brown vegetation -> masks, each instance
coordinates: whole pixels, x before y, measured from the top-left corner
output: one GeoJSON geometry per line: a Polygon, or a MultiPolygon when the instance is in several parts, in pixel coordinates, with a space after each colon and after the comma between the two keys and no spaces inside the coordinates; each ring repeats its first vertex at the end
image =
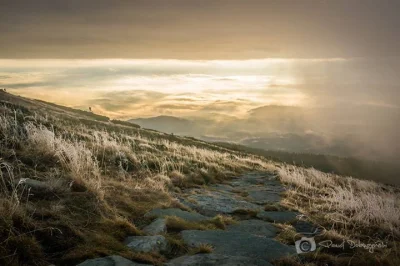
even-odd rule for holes
{"type": "MultiPolygon", "coordinates": [[[[1,98],[0,119],[0,208],[2,215],[0,222],[0,265],[46,265],[53,263],[60,265],[68,265],[99,256],[117,254],[139,261],[160,264],[166,259],[157,254],[136,254],[125,247],[121,242],[127,235],[141,235],[137,228],[149,222],[142,215],[154,208],[178,205],[168,193],[175,187],[184,187],[218,181],[236,174],[256,168],[263,169],[270,164],[255,157],[245,156],[198,140],[149,131],[122,123],[92,120],[87,112],[76,112],[72,109],[18,97],[8,94],[1,98]],[[24,177],[39,182],[43,187],[35,190],[22,182],[24,177]]],[[[209,228],[223,228],[228,219],[217,217],[201,226],[209,228]]],[[[178,230],[186,228],[199,228],[200,225],[186,224],[169,218],[169,227],[178,230]]],[[[170,240],[178,250],[183,250],[179,240],[170,240]]]]}

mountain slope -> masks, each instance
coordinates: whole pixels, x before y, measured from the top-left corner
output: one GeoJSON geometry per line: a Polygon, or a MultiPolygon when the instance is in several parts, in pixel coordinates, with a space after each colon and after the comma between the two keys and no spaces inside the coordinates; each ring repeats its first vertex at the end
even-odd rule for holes
{"type": "Polygon", "coordinates": [[[127,121],[137,124],[145,128],[171,133],[180,134],[182,135],[195,132],[195,124],[191,121],[186,119],[170,116],[156,116],[158,117],[145,118],[131,119],[127,121]]]}
{"type": "Polygon", "coordinates": [[[73,265],[85,259],[106,253],[111,254],[123,254],[127,258],[159,264],[166,258],[155,255],[140,255],[128,250],[120,240],[126,236],[143,234],[136,226],[149,222],[142,216],[152,208],[170,206],[180,206],[169,192],[175,187],[199,185],[222,180],[239,172],[266,168],[270,164],[254,156],[239,156],[240,153],[195,139],[176,136],[135,127],[113,123],[107,119],[99,121],[87,114],[38,101],[15,96],[0,91],[0,202],[1,213],[5,214],[0,221],[0,240],[3,244],[0,250],[0,265],[48,265],[52,263],[59,265],[73,265]]]}
{"type": "MultiPolygon", "coordinates": [[[[358,260],[361,265],[375,264],[398,265],[399,260],[400,210],[398,199],[399,191],[397,187],[322,173],[317,170],[285,165],[270,161],[260,156],[187,137],[183,137],[145,129],[127,124],[114,123],[108,119],[98,119],[80,111],[0,92],[0,228],[0,265],[75,265],[89,259],[113,255],[118,255],[135,262],[159,265],[182,255],[213,251],[212,247],[203,244],[195,248],[186,241],[180,231],[195,231],[202,235],[202,230],[219,229],[220,235],[235,236],[238,242],[216,240],[219,245],[227,243],[236,250],[241,239],[236,234],[223,231],[229,224],[260,217],[272,211],[277,215],[283,209],[305,214],[308,222],[327,228],[323,240],[349,239],[353,241],[385,241],[387,249],[377,248],[372,255],[365,249],[354,249],[348,254],[337,259],[329,249],[304,257],[304,262],[322,262],[337,265],[353,263],[358,260]],[[157,245],[164,243],[167,248],[161,251],[141,252],[123,243],[125,239],[152,239],[145,227],[153,221],[152,216],[146,215],[150,210],[169,208],[175,213],[199,217],[194,213],[196,205],[220,210],[216,213],[208,212],[205,221],[179,219],[175,217],[166,217],[166,231],[157,237],[157,245]],[[264,191],[275,191],[273,202],[265,201],[265,193],[260,195],[260,180],[249,179],[253,190],[237,189],[244,185],[241,175],[251,176],[250,172],[272,177],[264,191]],[[215,184],[232,180],[232,189],[227,197],[228,184],[215,184]],[[256,204],[243,202],[253,197],[259,198],[256,204]],[[229,204],[237,204],[236,209],[229,209],[229,204]],[[285,183],[286,192],[282,193],[282,183],[285,183]]],[[[245,235],[249,238],[270,249],[272,245],[293,250],[295,231],[291,225],[278,222],[267,226],[276,226],[278,234],[274,240],[245,235]]],[[[297,261],[285,258],[283,265],[298,265],[297,261]]],[[[253,249],[246,249],[247,254],[254,254],[253,249]]],[[[262,251],[264,246],[257,246],[257,252],[262,251]]],[[[278,260],[274,265],[281,265],[278,260]]]]}

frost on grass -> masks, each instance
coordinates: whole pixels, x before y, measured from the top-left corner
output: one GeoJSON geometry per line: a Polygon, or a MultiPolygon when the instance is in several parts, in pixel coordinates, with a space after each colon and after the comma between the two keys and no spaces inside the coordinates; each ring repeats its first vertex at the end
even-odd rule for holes
{"type": "Polygon", "coordinates": [[[393,187],[371,181],[355,179],[350,177],[345,177],[324,173],[314,169],[306,169],[298,167],[288,166],[283,166],[278,169],[281,180],[288,185],[290,189],[289,193],[293,196],[300,195],[306,195],[309,200],[308,207],[302,201],[297,201],[298,208],[308,209],[308,211],[322,211],[332,223],[372,226],[387,229],[397,234],[400,234],[400,205],[399,192],[393,187]]]}
{"type": "Polygon", "coordinates": [[[257,170],[268,170],[269,163],[254,156],[242,154],[193,139],[165,134],[102,121],[96,121],[41,103],[39,107],[36,102],[15,97],[16,104],[1,100],[0,111],[0,210],[3,215],[0,219],[0,241],[2,245],[0,252],[0,265],[11,265],[75,265],[87,258],[95,257],[101,254],[121,254],[153,264],[159,265],[164,261],[163,256],[134,254],[123,245],[121,240],[127,236],[141,234],[134,225],[135,221],[142,221],[144,213],[154,208],[171,207],[177,204],[168,192],[178,190],[175,186],[184,187],[219,181],[242,172],[257,170]],[[55,188],[50,191],[31,191],[27,186],[19,185],[18,180],[27,178],[50,185],[55,188]],[[54,258],[47,257],[48,253],[57,254],[54,258]]]}

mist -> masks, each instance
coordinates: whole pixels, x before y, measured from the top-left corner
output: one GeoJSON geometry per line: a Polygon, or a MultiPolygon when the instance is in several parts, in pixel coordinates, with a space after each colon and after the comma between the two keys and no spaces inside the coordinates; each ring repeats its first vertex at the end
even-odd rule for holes
{"type": "Polygon", "coordinates": [[[331,154],[343,156],[354,156],[376,160],[395,161],[400,151],[397,140],[400,130],[400,106],[400,78],[397,74],[400,69],[400,58],[358,58],[227,60],[194,61],[188,60],[0,60],[0,87],[4,87],[13,93],[86,110],[90,106],[95,113],[123,120],[164,116],[182,118],[187,120],[161,119],[137,122],[147,127],[172,133],[194,136],[209,140],[231,141],[274,150],[331,154]]]}

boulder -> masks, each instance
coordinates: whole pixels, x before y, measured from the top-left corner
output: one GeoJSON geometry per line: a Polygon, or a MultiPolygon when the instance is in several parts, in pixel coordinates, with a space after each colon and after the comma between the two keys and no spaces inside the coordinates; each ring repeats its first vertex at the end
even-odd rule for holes
{"type": "Polygon", "coordinates": [[[257,218],[268,221],[272,222],[281,223],[290,223],[296,220],[296,218],[299,214],[298,212],[286,211],[262,211],[257,214],[257,218]]]}
{"type": "Polygon", "coordinates": [[[150,224],[143,228],[143,232],[148,235],[157,235],[161,233],[167,232],[166,219],[162,218],[158,218],[150,224]]]}
{"type": "Polygon", "coordinates": [[[126,238],[125,240],[125,244],[132,250],[138,252],[163,252],[167,251],[168,247],[168,243],[165,237],[160,235],[156,235],[154,236],[131,236],[126,238]]]}
{"type": "Polygon", "coordinates": [[[273,265],[264,260],[256,258],[245,257],[239,256],[231,256],[219,254],[197,254],[191,256],[187,255],[174,259],[164,265],[167,266],[225,266],[271,266],[273,265]]]}
{"type": "Polygon", "coordinates": [[[181,232],[184,242],[190,247],[198,247],[203,244],[208,244],[214,247],[213,253],[231,256],[238,256],[262,259],[270,262],[273,260],[281,258],[288,255],[296,254],[295,248],[290,246],[285,245],[273,239],[265,237],[256,236],[248,233],[233,231],[211,230],[207,231],[193,230],[186,230],[181,232]]]}
{"type": "Polygon", "coordinates": [[[317,235],[323,232],[324,230],[323,228],[312,223],[307,221],[299,220],[293,225],[297,233],[305,235],[317,235]]]}
{"type": "Polygon", "coordinates": [[[20,185],[25,186],[35,191],[49,191],[53,188],[47,183],[42,181],[36,180],[29,178],[21,178],[15,182],[16,184],[17,185],[22,186],[20,185]]]}
{"type": "Polygon", "coordinates": [[[259,211],[263,209],[259,205],[252,203],[246,201],[238,198],[238,196],[233,193],[231,194],[214,191],[208,191],[207,194],[198,194],[188,197],[196,202],[196,207],[194,207],[196,210],[204,215],[210,216],[214,216],[220,214],[231,214],[240,210],[259,211]]]}
{"type": "Polygon", "coordinates": [[[281,199],[280,192],[271,191],[264,188],[251,188],[247,190],[249,198],[250,198],[252,202],[259,204],[275,203],[280,202],[281,199]]]}
{"type": "Polygon", "coordinates": [[[238,222],[238,223],[227,226],[226,231],[243,232],[255,235],[267,237],[271,237],[271,238],[276,236],[278,232],[278,230],[275,226],[270,223],[259,220],[245,220],[238,222]]]}
{"type": "Polygon", "coordinates": [[[114,255],[111,256],[87,260],[82,263],[81,263],[76,266],[141,266],[150,265],[148,264],[142,264],[134,262],[120,256],[114,255]]]}
{"type": "Polygon", "coordinates": [[[167,209],[154,209],[149,212],[145,214],[145,217],[158,217],[175,216],[183,219],[189,221],[202,221],[210,219],[211,218],[202,215],[198,213],[185,211],[182,210],[177,208],[169,208],[167,209]]]}

